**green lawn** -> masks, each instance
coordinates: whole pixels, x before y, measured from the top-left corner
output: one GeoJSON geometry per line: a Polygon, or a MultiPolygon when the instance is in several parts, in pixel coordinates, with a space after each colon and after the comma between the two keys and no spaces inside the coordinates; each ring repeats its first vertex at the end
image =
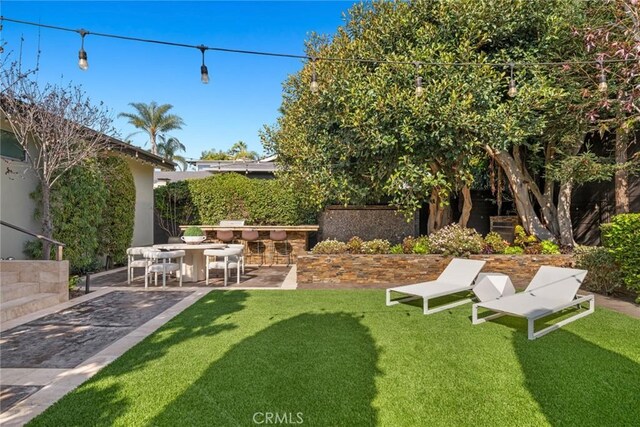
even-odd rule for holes
{"type": "Polygon", "coordinates": [[[640,321],[604,309],[537,340],[526,340],[526,321],[504,318],[474,327],[470,324],[471,305],[428,316],[421,315],[421,308],[410,305],[384,306],[384,291],[354,291],[242,291],[212,292],[38,417],[31,425],[67,426],[108,425],[253,425],[254,413],[291,413],[294,423],[299,412],[305,425],[333,426],[382,425],[392,426],[429,425],[455,426],[472,425],[637,426],[640,419],[640,321]]]}

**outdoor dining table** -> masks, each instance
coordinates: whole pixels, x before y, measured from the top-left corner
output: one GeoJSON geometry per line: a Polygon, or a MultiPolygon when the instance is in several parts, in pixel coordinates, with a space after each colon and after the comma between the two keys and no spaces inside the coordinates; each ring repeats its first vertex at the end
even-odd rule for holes
{"type": "Polygon", "coordinates": [[[183,282],[191,283],[205,280],[206,269],[204,251],[208,249],[219,249],[226,248],[227,244],[213,243],[200,243],[196,244],[178,243],[170,243],[166,244],[158,244],[153,246],[153,248],[171,250],[185,250],[185,256],[183,264],[182,275],[183,282]]]}

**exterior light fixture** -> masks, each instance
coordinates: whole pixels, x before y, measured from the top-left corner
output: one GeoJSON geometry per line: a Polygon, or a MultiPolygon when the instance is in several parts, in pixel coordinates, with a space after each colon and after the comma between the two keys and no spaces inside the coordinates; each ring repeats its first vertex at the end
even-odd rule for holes
{"type": "Polygon", "coordinates": [[[605,69],[603,60],[599,60],[601,61],[598,61],[600,66],[601,72],[599,80],[598,89],[600,92],[605,93],[608,91],[608,85],[606,77],[605,69]]]}
{"type": "Polygon", "coordinates": [[[315,65],[316,58],[312,56],[311,60],[312,68],[312,74],[310,86],[310,90],[313,94],[317,93],[319,89],[319,85],[318,85],[316,72],[315,65]]]}
{"type": "Polygon", "coordinates": [[[206,47],[203,45],[201,45],[198,47],[202,54],[201,76],[201,81],[204,85],[209,83],[209,76],[207,67],[205,64],[205,55],[206,47]]]}
{"type": "Polygon", "coordinates": [[[85,71],[89,68],[86,51],[84,49],[84,39],[87,34],[89,34],[89,32],[83,29],[78,30],[78,31],[81,36],[81,49],[80,49],[78,57],[79,57],[78,65],[81,70],[85,71]]]}
{"type": "Polygon", "coordinates": [[[508,65],[510,65],[510,78],[508,91],[507,93],[509,97],[515,97],[517,93],[517,89],[516,84],[514,77],[514,64],[512,63],[508,65]]]}
{"type": "Polygon", "coordinates": [[[416,73],[415,86],[416,84],[415,92],[415,96],[419,98],[419,97],[423,96],[424,92],[424,89],[422,85],[422,78],[420,74],[419,75],[420,63],[418,62],[413,63],[416,67],[416,73]]]}

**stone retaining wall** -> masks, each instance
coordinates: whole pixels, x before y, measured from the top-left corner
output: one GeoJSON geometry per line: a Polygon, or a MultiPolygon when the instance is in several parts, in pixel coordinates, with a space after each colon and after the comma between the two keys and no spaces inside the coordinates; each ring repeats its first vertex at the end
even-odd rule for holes
{"type": "MultiPolygon", "coordinates": [[[[297,284],[378,284],[401,285],[436,279],[452,258],[438,255],[354,255],[350,254],[328,255],[316,255],[309,254],[297,257],[297,284]]],[[[545,265],[564,267],[569,267],[573,265],[573,259],[571,255],[473,255],[469,258],[487,261],[482,272],[497,272],[509,275],[514,285],[521,288],[526,286],[540,266],[545,265]]]]}

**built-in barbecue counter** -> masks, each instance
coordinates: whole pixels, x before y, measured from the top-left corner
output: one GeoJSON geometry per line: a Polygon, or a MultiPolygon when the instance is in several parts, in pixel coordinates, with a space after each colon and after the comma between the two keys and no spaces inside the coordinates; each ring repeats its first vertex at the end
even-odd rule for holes
{"type": "MultiPolygon", "coordinates": [[[[309,249],[309,238],[312,233],[317,233],[319,225],[298,225],[294,226],[272,225],[241,225],[243,221],[222,221],[220,225],[197,225],[206,235],[206,242],[239,243],[246,244],[245,255],[248,264],[280,264],[295,263],[298,255],[304,255],[309,249]]],[[[183,230],[194,225],[179,227],[183,230]]]]}

